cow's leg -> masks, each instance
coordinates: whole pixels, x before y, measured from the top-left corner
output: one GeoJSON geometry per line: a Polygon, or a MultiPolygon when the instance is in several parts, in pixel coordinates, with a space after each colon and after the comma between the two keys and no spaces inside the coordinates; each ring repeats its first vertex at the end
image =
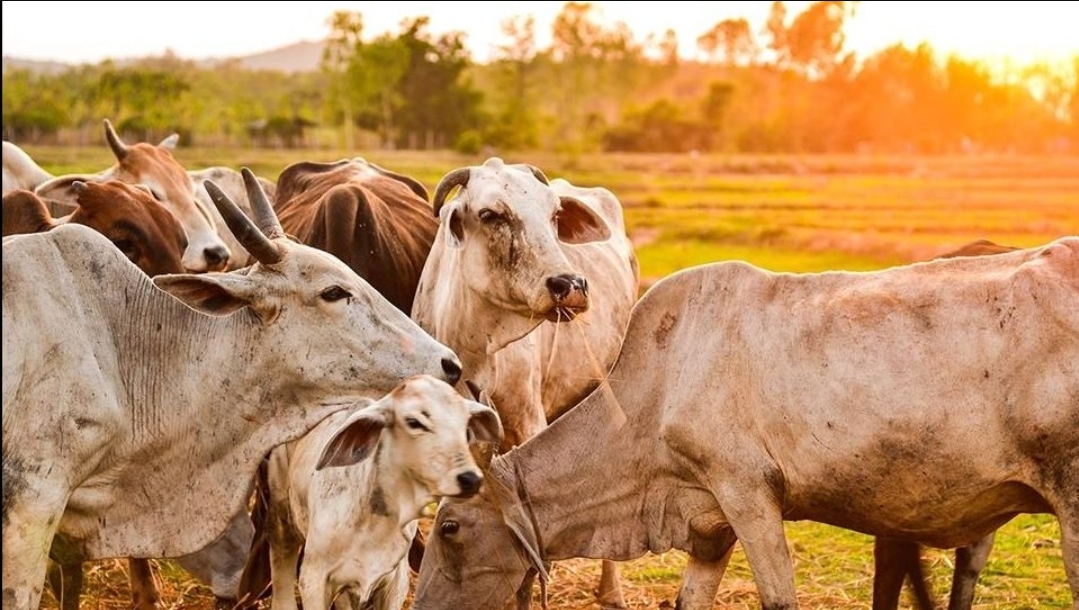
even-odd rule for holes
{"type": "Polygon", "coordinates": [[[626,608],[620,586],[620,581],[618,565],[614,561],[608,560],[602,560],[601,565],[601,573],[599,585],[596,595],[600,607],[606,610],[620,610],[626,608]]]}
{"type": "Polygon", "coordinates": [[[923,610],[932,610],[936,607],[929,593],[925,575],[922,569],[920,553],[921,547],[919,543],[903,540],[878,536],[874,542],[874,559],[873,610],[894,610],[898,608],[904,578],[909,575],[917,606],[923,610]]]}
{"type": "MultiPolygon", "coordinates": [[[[291,525],[287,520],[282,521],[275,513],[285,507],[274,507],[275,502],[271,502],[268,512],[268,529],[272,598],[271,607],[280,610],[296,610],[296,572],[303,541],[295,533],[291,525]]],[[[312,608],[328,608],[328,603],[322,605],[306,606],[312,608]]]]}
{"type": "MultiPolygon", "coordinates": [[[[302,607],[306,609],[313,608],[329,608],[334,602],[337,587],[330,583],[330,575],[323,565],[319,565],[321,558],[325,556],[320,551],[305,549],[304,560],[300,569],[299,584],[302,607]]],[[[349,597],[346,592],[341,597],[349,597]]]]}
{"type": "Polygon", "coordinates": [[[949,602],[949,610],[968,610],[972,608],[975,589],[979,576],[986,564],[993,545],[995,536],[995,532],[969,546],[956,549],[956,563],[953,575],[952,589],[949,602]]]}
{"type": "Polygon", "coordinates": [[[57,533],[54,537],[49,552],[50,560],[47,573],[48,584],[61,610],[79,610],[81,595],[84,583],[83,565],[85,557],[77,545],[70,542],[61,534],[57,533]]]}
{"type": "Polygon", "coordinates": [[[129,562],[129,577],[133,606],[135,610],[155,610],[160,597],[153,579],[153,574],[149,559],[131,558],[129,562]]]}
{"type": "Polygon", "coordinates": [[[1072,610],[1079,610],[1079,502],[1072,501],[1078,505],[1071,510],[1062,510],[1058,515],[1061,528],[1061,542],[1063,559],[1068,582],[1072,596],[1072,610]]]}
{"type": "Polygon", "coordinates": [[[727,548],[718,559],[711,560],[701,559],[690,556],[683,576],[683,582],[677,597],[674,610],[710,610],[714,607],[715,599],[719,586],[733,552],[734,545],[737,540],[732,529],[728,528],[725,532],[721,545],[725,544],[727,548]]]}
{"type": "Polygon", "coordinates": [[[729,489],[727,493],[716,494],[722,499],[721,506],[742,545],[757,586],[763,610],[797,610],[797,601],[793,565],[783,526],[782,514],[773,495],[768,491],[763,490],[757,493],[746,493],[746,489],[729,489]],[[736,497],[738,501],[728,501],[736,497]]]}
{"type": "Polygon", "coordinates": [[[2,581],[3,585],[2,604],[3,610],[38,610],[47,573],[49,551],[56,534],[67,496],[42,490],[66,489],[65,485],[53,481],[28,483],[19,472],[13,472],[5,460],[3,476],[5,491],[2,534],[2,581]]]}

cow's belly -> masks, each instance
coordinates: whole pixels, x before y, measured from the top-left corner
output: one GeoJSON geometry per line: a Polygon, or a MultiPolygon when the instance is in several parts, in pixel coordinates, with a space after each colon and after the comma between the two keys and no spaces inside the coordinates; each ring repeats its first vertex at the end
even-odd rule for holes
{"type": "Polygon", "coordinates": [[[831,483],[819,485],[816,489],[802,489],[788,495],[785,507],[785,518],[791,520],[808,519],[870,534],[913,540],[942,548],[952,548],[969,544],[995,530],[1019,513],[1050,512],[1050,508],[1042,496],[1023,483],[968,479],[959,484],[924,477],[920,483],[912,484],[903,477],[897,477],[895,481],[875,484],[855,477],[836,477],[831,483]]]}

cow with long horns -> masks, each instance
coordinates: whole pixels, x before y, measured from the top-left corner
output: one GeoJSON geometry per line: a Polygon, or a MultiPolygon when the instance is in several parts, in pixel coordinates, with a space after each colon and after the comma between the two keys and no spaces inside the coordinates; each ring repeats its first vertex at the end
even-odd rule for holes
{"type": "Polygon", "coordinates": [[[273,447],[303,434],[326,416],[363,398],[382,395],[413,374],[429,374],[454,384],[461,374],[457,355],[424,332],[334,256],[288,240],[254,175],[243,169],[255,216],[253,223],[217,187],[206,185],[227,223],[256,261],[250,268],[228,273],[160,275],[150,280],[99,233],[80,225],[67,225],[45,233],[5,238],[3,246],[3,584],[4,610],[36,610],[39,606],[49,549],[56,538],[84,558],[180,556],[212,542],[245,505],[258,461],[273,447]]]}

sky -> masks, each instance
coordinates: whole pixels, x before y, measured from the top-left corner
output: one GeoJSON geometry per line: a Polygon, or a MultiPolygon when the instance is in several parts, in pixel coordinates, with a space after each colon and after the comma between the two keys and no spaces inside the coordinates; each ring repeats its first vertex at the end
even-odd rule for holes
{"type": "MultiPolygon", "coordinates": [[[[5,57],[80,63],[172,53],[187,59],[221,58],[262,52],[303,40],[321,40],[329,34],[328,17],[339,9],[363,14],[365,39],[385,32],[398,33],[402,19],[423,15],[430,16],[429,34],[462,31],[475,60],[486,61],[495,45],[505,41],[499,24],[508,17],[534,14],[538,43],[542,48],[550,43],[550,25],[566,2],[371,1],[355,2],[308,0],[301,2],[158,1],[142,2],[92,2],[2,1],[2,49],[5,57]]],[[[1037,2],[862,1],[846,29],[847,47],[863,57],[897,42],[912,46],[927,40],[940,55],[955,53],[969,59],[984,59],[997,63],[1008,59],[1019,65],[1041,60],[1058,62],[1079,54],[1079,2],[1037,2]]],[[[660,2],[592,1],[605,23],[624,22],[639,40],[672,27],[678,35],[682,56],[695,57],[697,37],[722,19],[745,17],[755,32],[762,30],[772,1],[667,1],[660,2]]],[[[811,2],[787,1],[789,19],[811,2]]]]}

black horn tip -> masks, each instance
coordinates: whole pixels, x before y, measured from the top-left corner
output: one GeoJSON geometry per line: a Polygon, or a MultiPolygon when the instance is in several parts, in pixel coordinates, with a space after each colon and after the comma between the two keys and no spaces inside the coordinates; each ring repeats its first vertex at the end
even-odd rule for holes
{"type": "Polygon", "coordinates": [[[534,176],[542,183],[549,186],[549,181],[546,175],[537,167],[533,165],[528,165],[529,168],[534,176]]]}
{"type": "Polygon", "coordinates": [[[204,188],[206,189],[212,200],[216,203],[224,199],[228,198],[219,187],[211,180],[204,180],[203,183],[204,188]]]}

